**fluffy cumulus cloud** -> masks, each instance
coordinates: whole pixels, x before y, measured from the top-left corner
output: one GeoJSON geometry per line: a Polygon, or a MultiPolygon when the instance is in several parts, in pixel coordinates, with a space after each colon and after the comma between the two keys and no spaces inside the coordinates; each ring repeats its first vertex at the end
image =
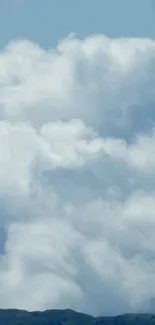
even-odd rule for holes
{"type": "Polygon", "coordinates": [[[8,44],[0,53],[0,308],[22,308],[30,310],[42,310],[52,308],[70,308],[96,315],[106,315],[140,311],[146,312],[155,311],[155,182],[155,41],[148,39],[110,39],[104,36],[97,35],[81,40],[71,37],[60,42],[56,48],[47,51],[28,40],[22,40],[8,44]]]}

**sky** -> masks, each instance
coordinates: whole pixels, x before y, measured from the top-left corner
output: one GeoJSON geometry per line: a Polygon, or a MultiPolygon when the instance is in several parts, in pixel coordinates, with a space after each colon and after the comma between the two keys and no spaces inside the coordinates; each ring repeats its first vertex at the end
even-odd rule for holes
{"type": "Polygon", "coordinates": [[[155,5],[154,0],[116,0],[118,1],[110,0],[87,0],[83,1],[71,0],[64,1],[60,0],[55,1],[49,0],[0,0],[0,47],[3,48],[11,39],[27,38],[37,43],[46,48],[49,48],[56,45],[59,40],[64,38],[71,33],[76,33],[77,37],[84,37],[96,33],[94,34],[102,33],[108,36],[113,37],[127,36],[148,37],[155,38],[155,32],[154,22],[155,18],[155,5]]]}
{"type": "Polygon", "coordinates": [[[57,308],[69,308],[94,315],[117,315],[123,313],[148,312],[155,313],[155,221],[155,23],[155,5],[153,0],[118,1],[70,1],[34,0],[6,1],[0,0],[0,308],[18,308],[30,310],[41,310],[57,308]]]}

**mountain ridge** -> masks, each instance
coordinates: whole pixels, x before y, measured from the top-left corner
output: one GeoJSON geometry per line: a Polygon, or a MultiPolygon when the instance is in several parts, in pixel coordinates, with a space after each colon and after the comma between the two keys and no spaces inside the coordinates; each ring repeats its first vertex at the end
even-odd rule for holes
{"type": "Polygon", "coordinates": [[[102,316],[96,317],[83,313],[78,312],[71,309],[67,309],[61,310],[57,309],[41,311],[31,311],[16,309],[0,309],[0,325],[155,325],[155,314],[147,313],[149,314],[143,313],[139,313],[125,314],[114,316],[102,316]]]}

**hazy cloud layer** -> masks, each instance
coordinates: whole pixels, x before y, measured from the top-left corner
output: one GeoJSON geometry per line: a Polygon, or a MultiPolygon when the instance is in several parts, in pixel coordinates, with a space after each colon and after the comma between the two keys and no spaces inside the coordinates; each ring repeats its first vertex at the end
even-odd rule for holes
{"type": "Polygon", "coordinates": [[[155,41],[147,39],[110,39],[103,36],[92,36],[82,41],[75,39],[67,39],[60,43],[57,48],[46,51],[37,45],[25,40],[10,43],[0,54],[0,241],[0,308],[44,309],[53,308],[71,308],[97,315],[102,314],[115,314],[134,311],[155,311],[155,192],[155,41]]]}

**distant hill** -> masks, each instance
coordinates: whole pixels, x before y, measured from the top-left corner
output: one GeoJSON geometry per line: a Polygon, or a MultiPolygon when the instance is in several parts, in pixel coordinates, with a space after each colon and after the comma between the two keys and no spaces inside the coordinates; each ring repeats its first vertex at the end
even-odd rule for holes
{"type": "Polygon", "coordinates": [[[155,315],[151,314],[129,314],[113,317],[92,317],[92,316],[80,313],[70,310],[49,310],[42,312],[37,311],[35,312],[27,312],[29,311],[11,309],[5,310],[0,309],[0,325],[155,325],[155,315]]]}

